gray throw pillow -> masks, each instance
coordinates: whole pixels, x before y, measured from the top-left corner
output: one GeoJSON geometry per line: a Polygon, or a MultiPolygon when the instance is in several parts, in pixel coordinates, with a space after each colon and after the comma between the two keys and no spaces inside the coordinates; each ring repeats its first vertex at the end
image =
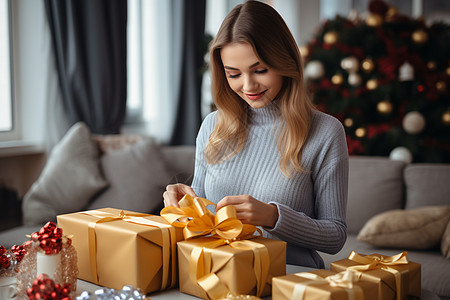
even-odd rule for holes
{"type": "Polygon", "coordinates": [[[104,191],[89,204],[87,209],[110,208],[122,209],[136,212],[158,214],[163,205],[163,193],[171,177],[166,167],[164,159],[158,146],[151,139],[144,139],[124,149],[114,150],[104,154],[101,158],[101,165],[105,176],[110,184],[109,188],[104,191]]]}
{"type": "Polygon", "coordinates": [[[23,221],[25,225],[42,224],[51,220],[56,220],[57,215],[81,210],[89,201],[94,195],[103,189],[108,185],[101,173],[99,161],[99,152],[96,144],[92,141],[90,132],[87,126],[83,122],[78,122],[71,127],[64,136],[53,149],[39,178],[31,187],[24,197],[22,206],[23,216],[23,221]]]}

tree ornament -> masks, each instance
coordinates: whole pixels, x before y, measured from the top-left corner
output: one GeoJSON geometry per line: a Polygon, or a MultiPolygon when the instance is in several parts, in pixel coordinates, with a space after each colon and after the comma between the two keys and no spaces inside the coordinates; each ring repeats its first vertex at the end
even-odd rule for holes
{"type": "Polygon", "coordinates": [[[428,35],[426,31],[422,29],[417,29],[419,30],[415,30],[412,34],[412,40],[417,44],[422,44],[426,43],[428,39],[428,35]]]}
{"type": "Polygon", "coordinates": [[[377,110],[380,114],[387,115],[391,113],[393,109],[393,107],[392,103],[388,100],[381,100],[377,105],[377,110]]]}
{"type": "Polygon", "coordinates": [[[361,77],[358,73],[354,72],[353,72],[349,74],[348,79],[348,83],[353,86],[358,86],[360,85],[362,81],[361,77]]]}
{"type": "Polygon", "coordinates": [[[450,67],[447,67],[446,70],[446,75],[450,76],[450,67]]]}
{"type": "Polygon", "coordinates": [[[414,78],[414,70],[412,65],[406,61],[399,67],[399,80],[402,81],[412,81],[414,78]]]}
{"type": "Polygon", "coordinates": [[[331,45],[336,43],[338,39],[338,33],[335,31],[330,31],[326,33],[325,33],[323,38],[324,42],[325,43],[331,45]]]}
{"type": "Polygon", "coordinates": [[[386,15],[386,19],[389,21],[391,21],[395,15],[396,16],[398,13],[398,11],[397,7],[390,5],[386,15]]]}
{"type": "Polygon", "coordinates": [[[344,126],[348,127],[352,127],[354,123],[354,122],[352,118],[346,118],[344,121],[344,126]]]}
{"type": "Polygon", "coordinates": [[[378,80],[376,79],[371,79],[366,82],[366,86],[368,90],[375,90],[378,86],[378,80]]]}
{"type": "Polygon", "coordinates": [[[366,129],[361,127],[360,127],[355,130],[355,134],[358,138],[362,138],[366,136],[366,129]]]}
{"type": "Polygon", "coordinates": [[[367,18],[366,19],[366,24],[371,27],[376,27],[380,26],[383,22],[383,20],[381,16],[377,14],[369,14],[367,18]]]}
{"type": "Polygon", "coordinates": [[[436,62],[434,61],[429,61],[427,64],[427,68],[430,70],[435,70],[436,68],[436,62]]]}
{"type": "Polygon", "coordinates": [[[446,91],[446,85],[445,81],[441,80],[437,82],[436,83],[435,85],[438,92],[443,93],[446,91]]]}
{"type": "Polygon", "coordinates": [[[412,155],[409,149],[405,147],[400,147],[402,146],[394,148],[391,152],[390,151],[389,158],[392,160],[397,161],[401,161],[409,164],[410,163],[412,162],[412,155]]]}
{"type": "Polygon", "coordinates": [[[321,61],[315,60],[311,61],[309,61],[306,66],[304,72],[305,77],[308,79],[313,79],[313,80],[321,78],[325,74],[325,70],[323,65],[321,61]]]}
{"type": "Polygon", "coordinates": [[[411,111],[404,116],[402,123],[403,128],[407,133],[412,134],[417,134],[423,131],[424,128],[426,123],[425,119],[421,113],[417,111],[411,111]]]}
{"type": "Polygon", "coordinates": [[[367,58],[363,60],[361,64],[362,69],[367,73],[373,72],[375,65],[372,59],[368,58],[367,58]]]}
{"type": "Polygon", "coordinates": [[[343,74],[336,74],[332,76],[331,81],[333,84],[337,85],[341,85],[343,83],[344,79],[342,75],[343,74]]]}
{"type": "Polygon", "coordinates": [[[442,123],[447,126],[450,126],[450,109],[449,109],[443,113],[442,116],[442,123]]]}
{"type": "Polygon", "coordinates": [[[342,58],[341,64],[341,68],[345,70],[350,73],[350,72],[354,72],[358,71],[359,65],[359,63],[357,58],[353,56],[350,56],[343,59],[342,58]]]}

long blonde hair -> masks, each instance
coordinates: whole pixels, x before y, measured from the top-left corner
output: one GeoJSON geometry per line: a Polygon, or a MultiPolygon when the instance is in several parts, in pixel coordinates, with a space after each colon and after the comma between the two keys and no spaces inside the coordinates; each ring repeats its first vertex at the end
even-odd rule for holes
{"type": "Polygon", "coordinates": [[[281,16],[270,6],[258,1],[249,1],[245,3],[237,6],[227,15],[210,47],[210,66],[212,77],[212,95],[218,111],[218,118],[214,129],[209,138],[205,152],[208,163],[213,164],[222,162],[241,151],[245,143],[248,132],[248,104],[239,97],[229,86],[224,70],[220,54],[220,49],[231,43],[247,43],[252,46],[258,58],[269,67],[283,76],[283,86],[275,102],[279,107],[284,124],[277,132],[277,144],[281,154],[280,169],[288,178],[293,170],[301,172],[307,171],[301,165],[302,150],[307,138],[312,117],[313,104],[305,92],[303,81],[303,68],[299,50],[291,33],[281,16]]]}

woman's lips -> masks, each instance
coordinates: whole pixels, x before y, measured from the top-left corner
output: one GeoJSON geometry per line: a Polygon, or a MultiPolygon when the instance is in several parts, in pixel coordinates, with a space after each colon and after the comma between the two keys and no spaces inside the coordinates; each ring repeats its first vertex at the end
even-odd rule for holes
{"type": "Polygon", "coordinates": [[[260,93],[254,94],[245,94],[247,98],[254,101],[258,100],[263,97],[267,90],[260,93]]]}

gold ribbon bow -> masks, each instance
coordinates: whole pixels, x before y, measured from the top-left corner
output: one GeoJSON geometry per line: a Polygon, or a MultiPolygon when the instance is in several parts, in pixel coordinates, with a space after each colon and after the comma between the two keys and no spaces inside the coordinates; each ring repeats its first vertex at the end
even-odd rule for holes
{"type": "Polygon", "coordinates": [[[360,275],[354,271],[350,270],[346,270],[346,271],[331,275],[324,278],[316,274],[307,272],[297,273],[293,275],[295,275],[304,278],[310,279],[310,281],[295,284],[294,290],[291,296],[291,300],[303,300],[305,295],[306,288],[310,285],[323,285],[327,284],[333,287],[340,287],[345,289],[348,295],[348,300],[362,300],[364,297],[361,287],[352,284],[359,281],[360,275]]]}
{"type": "Polygon", "coordinates": [[[89,253],[91,273],[96,284],[98,284],[99,280],[97,268],[97,248],[96,233],[95,229],[97,224],[119,220],[136,224],[147,226],[157,227],[161,229],[162,235],[162,244],[163,272],[162,277],[161,290],[174,286],[176,281],[176,260],[175,262],[176,254],[176,238],[174,228],[168,224],[144,218],[150,216],[149,214],[135,213],[129,214],[125,214],[123,210],[117,215],[111,213],[95,210],[91,210],[80,213],[100,218],[99,219],[88,224],[89,246],[89,253]],[[170,264],[172,268],[171,272],[172,276],[170,279],[170,287],[169,284],[169,268],[170,264]]]}
{"type": "MultiPolygon", "coordinates": [[[[381,255],[371,255],[363,256],[359,254],[354,251],[352,251],[348,258],[348,259],[358,263],[362,265],[348,267],[348,269],[356,270],[361,272],[376,269],[382,269],[389,272],[393,274],[395,278],[397,299],[399,300],[402,299],[403,294],[401,273],[397,270],[391,267],[394,266],[405,265],[409,263],[406,251],[390,257],[381,255]]],[[[405,282],[403,286],[406,286],[405,282]]]]}
{"type": "Polygon", "coordinates": [[[191,254],[189,270],[189,275],[192,281],[198,283],[208,295],[212,299],[218,299],[223,297],[228,293],[228,289],[212,271],[211,273],[212,261],[211,249],[227,244],[234,248],[244,250],[252,250],[255,258],[254,262],[254,270],[257,282],[257,296],[259,297],[263,291],[268,277],[270,262],[268,251],[265,245],[248,240],[257,231],[261,236],[261,231],[253,225],[247,224],[243,224],[236,216],[236,210],[234,206],[226,206],[219,210],[215,215],[205,207],[209,205],[215,205],[214,203],[206,199],[198,197],[194,198],[187,194],[179,201],[179,207],[167,207],[160,211],[161,216],[172,225],[178,227],[184,227],[183,232],[185,239],[190,239],[196,237],[207,236],[214,239],[209,239],[200,247],[196,247],[191,254]]]}
{"type": "Polygon", "coordinates": [[[243,238],[253,234],[255,231],[259,231],[255,226],[248,224],[243,224],[236,216],[236,210],[234,206],[226,206],[219,210],[215,215],[205,207],[216,204],[206,199],[198,197],[194,198],[187,194],[179,201],[179,207],[170,206],[161,210],[161,216],[168,221],[168,223],[176,227],[184,227],[183,232],[185,239],[189,239],[194,237],[210,235],[230,241],[237,238],[243,238]]]}

